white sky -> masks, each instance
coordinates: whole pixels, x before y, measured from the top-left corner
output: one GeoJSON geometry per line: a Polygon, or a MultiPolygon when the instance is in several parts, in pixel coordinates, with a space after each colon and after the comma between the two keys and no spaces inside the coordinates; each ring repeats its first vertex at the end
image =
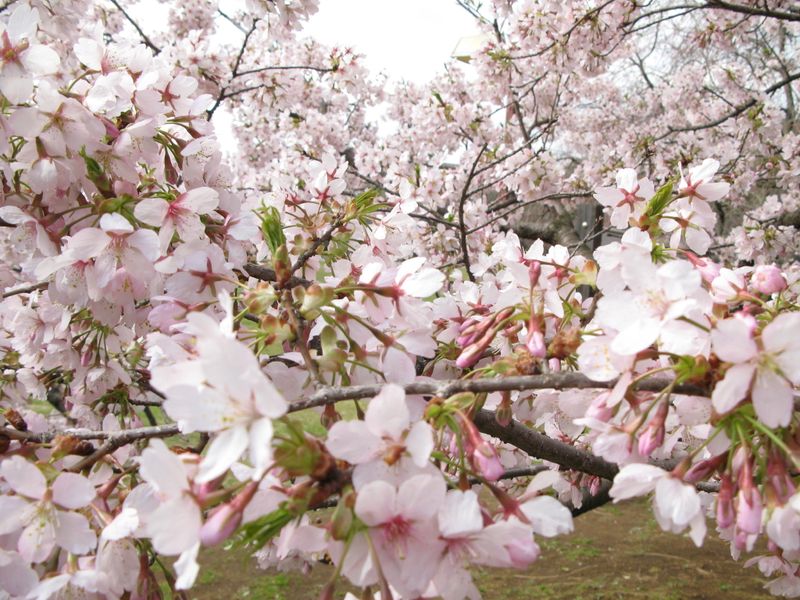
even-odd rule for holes
{"type": "Polygon", "coordinates": [[[457,6],[455,0],[320,0],[320,11],[311,19],[305,29],[307,33],[324,44],[351,47],[365,56],[365,64],[372,72],[385,72],[392,80],[404,79],[419,83],[426,82],[439,72],[460,39],[478,32],[474,20],[467,12],[457,6]]]}
{"type": "MultiPolygon", "coordinates": [[[[460,40],[479,32],[474,19],[453,0],[319,0],[319,10],[303,29],[305,33],[326,45],[348,47],[363,55],[365,66],[375,74],[383,72],[392,80],[406,80],[421,84],[431,79],[440,72],[460,40]]],[[[156,0],[143,0],[128,8],[146,32],[163,31],[167,20],[166,6],[156,0]]],[[[231,115],[221,106],[214,119],[218,136],[224,148],[230,152],[234,147],[231,115]]],[[[218,36],[241,36],[233,26],[220,18],[218,36]]],[[[243,4],[242,0],[227,0],[220,5],[226,11],[243,4]]],[[[384,121],[379,128],[380,133],[391,133],[392,126],[384,121]]],[[[379,120],[382,110],[374,110],[367,118],[379,120]]]]}

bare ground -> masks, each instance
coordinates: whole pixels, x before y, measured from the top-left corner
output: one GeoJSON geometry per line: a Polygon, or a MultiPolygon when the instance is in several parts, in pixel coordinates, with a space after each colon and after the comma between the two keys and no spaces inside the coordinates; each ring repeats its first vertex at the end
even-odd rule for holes
{"type": "MultiPolygon", "coordinates": [[[[486,569],[475,572],[475,580],[486,600],[572,599],[577,600],[647,599],[662,600],[754,600],[771,597],[763,589],[764,580],[754,568],[744,569],[730,558],[728,546],[710,532],[703,547],[697,549],[688,537],[662,533],[653,519],[647,503],[641,501],[617,505],[608,505],[577,518],[574,534],[549,540],[538,538],[543,551],[541,560],[525,571],[486,569]]],[[[263,600],[316,600],[332,571],[330,566],[320,564],[308,576],[295,572],[260,571],[245,550],[220,550],[208,551],[201,555],[202,570],[199,581],[190,596],[199,600],[242,599],[263,600]]],[[[336,598],[342,598],[348,586],[340,585],[336,598]]]]}

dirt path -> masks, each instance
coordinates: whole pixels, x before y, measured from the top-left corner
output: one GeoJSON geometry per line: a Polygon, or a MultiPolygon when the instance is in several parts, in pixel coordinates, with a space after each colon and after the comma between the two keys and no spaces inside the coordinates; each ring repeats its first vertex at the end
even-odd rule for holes
{"type": "MultiPolygon", "coordinates": [[[[763,589],[764,580],[754,568],[746,569],[730,559],[728,547],[711,532],[703,548],[697,549],[688,537],[662,533],[652,518],[648,505],[640,501],[598,509],[576,519],[576,532],[551,540],[536,538],[543,550],[543,558],[526,571],[490,569],[475,572],[475,580],[486,600],[537,600],[541,599],[600,600],[645,598],[655,600],[757,600],[771,597],[763,589]]],[[[246,599],[261,600],[315,600],[331,572],[331,568],[321,564],[309,575],[259,570],[247,553],[216,550],[201,555],[201,576],[190,597],[200,600],[246,599]]],[[[344,596],[344,586],[336,598],[344,596]]]]}

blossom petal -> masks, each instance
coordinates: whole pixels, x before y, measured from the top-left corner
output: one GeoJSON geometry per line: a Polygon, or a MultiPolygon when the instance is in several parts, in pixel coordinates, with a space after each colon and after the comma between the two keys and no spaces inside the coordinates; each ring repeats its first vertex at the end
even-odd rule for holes
{"type": "Polygon", "coordinates": [[[574,528],[571,512],[561,502],[550,496],[540,496],[522,504],[520,508],[530,521],[535,533],[547,537],[551,537],[572,532],[574,528]]]}
{"type": "Polygon", "coordinates": [[[406,403],[404,389],[398,385],[392,384],[387,384],[381,390],[369,403],[365,417],[365,423],[372,433],[379,436],[387,436],[397,441],[409,425],[409,412],[406,403]]]}
{"type": "Polygon", "coordinates": [[[793,393],[791,385],[782,377],[768,368],[763,368],[758,370],[756,375],[752,393],[753,406],[760,421],[772,428],[789,426],[793,410],[793,393]]]}
{"type": "Polygon", "coordinates": [[[755,370],[755,366],[749,363],[745,363],[732,366],[727,372],[723,380],[718,383],[714,389],[712,395],[712,403],[715,409],[718,413],[723,414],[734,408],[747,394],[755,370]]]}
{"type": "Polygon", "coordinates": [[[97,541],[96,533],[91,529],[88,521],[84,515],[73,512],[57,511],[57,524],[55,530],[55,540],[57,544],[71,553],[80,555],[89,553],[95,549],[97,541]]]}
{"type": "Polygon", "coordinates": [[[382,447],[382,440],[372,433],[363,421],[338,421],[329,429],[326,445],[331,454],[335,457],[353,464],[359,464],[376,458],[382,447]]]}
{"type": "Polygon", "coordinates": [[[248,433],[244,426],[238,426],[222,431],[213,438],[201,463],[195,480],[200,483],[209,481],[226,472],[248,447],[249,439],[248,433]]]}
{"type": "Polygon", "coordinates": [[[44,476],[39,469],[30,462],[18,455],[10,458],[4,461],[0,464],[0,474],[12,489],[17,493],[30,498],[39,499],[43,497],[47,487],[46,480],[44,476]]]}
{"type": "Polygon", "coordinates": [[[395,515],[396,495],[396,490],[394,486],[384,481],[372,481],[362,487],[357,496],[355,506],[355,511],[358,516],[366,525],[373,527],[382,524],[395,515]]]}
{"type": "Polygon", "coordinates": [[[433,430],[429,424],[423,421],[419,421],[414,424],[405,440],[406,448],[409,453],[414,464],[420,468],[424,467],[427,463],[434,446],[433,430]]]}
{"type": "Polygon", "coordinates": [[[635,497],[644,495],[654,490],[659,479],[665,476],[666,472],[658,467],[652,465],[642,464],[631,464],[623,467],[615,477],[614,481],[609,493],[615,502],[635,497]]]}
{"type": "Polygon", "coordinates": [[[52,485],[53,501],[57,504],[68,509],[77,509],[88,505],[94,498],[96,494],[95,489],[89,480],[82,476],[74,473],[61,473],[52,485]]]}
{"type": "Polygon", "coordinates": [[[453,490],[448,492],[443,503],[439,509],[438,516],[439,530],[442,536],[452,538],[457,538],[481,531],[483,527],[483,520],[476,494],[471,490],[463,491],[453,490]]]}
{"type": "Polygon", "coordinates": [[[201,524],[201,515],[199,507],[192,499],[186,496],[181,496],[164,504],[148,515],[146,525],[147,533],[152,539],[153,545],[156,551],[168,556],[178,555],[191,548],[199,542],[199,532],[201,524]]]}
{"type": "Polygon", "coordinates": [[[415,520],[423,520],[434,517],[445,498],[446,488],[444,480],[439,476],[423,474],[412,477],[401,484],[397,496],[397,505],[402,514],[415,520]]]}
{"type": "Polygon", "coordinates": [[[758,349],[751,335],[749,325],[741,319],[732,318],[720,321],[711,333],[712,342],[714,351],[720,359],[728,362],[739,363],[750,360],[757,355],[758,349]]]}

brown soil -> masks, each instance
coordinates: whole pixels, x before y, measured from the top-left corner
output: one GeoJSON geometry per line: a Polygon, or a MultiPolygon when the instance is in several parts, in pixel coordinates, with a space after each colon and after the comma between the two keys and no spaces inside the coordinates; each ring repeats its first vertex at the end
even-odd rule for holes
{"type": "MultiPolygon", "coordinates": [[[[536,538],[543,550],[541,560],[525,571],[486,569],[475,572],[475,581],[486,600],[572,599],[577,600],[602,600],[643,598],[657,600],[756,600],[771,597],[763,589],[764,580],[755,568],[746,569],[731,559],[728,547],[711,531],[702,548],[697,549],[688,537],[662,533],[654,521],[648,504],[642,501],[616,505],[608,505],[577,518],[575,533],[550,540],[536,538]]],[[[201,600],[243,599],[262,600],[316,600],[332,569],[321,564],[309,575],[259,570],[245,550],[211,550],[200,555],[202,568],[198,583],[189,596],[201,600]]],[[[343,584],[337,587],[337,598],[342,598],[348,587],[343,584]]]]}

